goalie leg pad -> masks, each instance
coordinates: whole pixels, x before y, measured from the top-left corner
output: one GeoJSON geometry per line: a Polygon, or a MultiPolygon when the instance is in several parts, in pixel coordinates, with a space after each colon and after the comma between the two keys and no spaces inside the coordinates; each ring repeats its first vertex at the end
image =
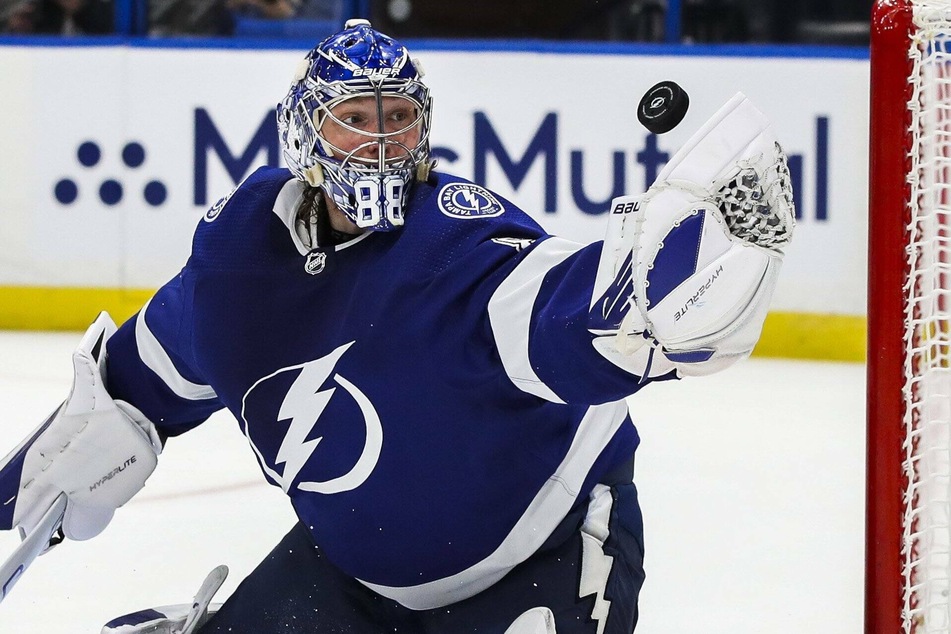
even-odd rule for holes
{"type": "MultiPolygon", "coordinates": [[[[178,604],[139,611],[115,619],[106,624],[101,630],[101,634],[183,634],[183,628],[192,607],[190,604],[178,604]]],[[[220,604],[211,604],[208,608],[206,615],[197,625],[199,627],[209,620],[219,609],[220,604]]]]}
{"type": "Polygon", "coordinates": [[[138,611],[112,620],[102,628],[101,634],[194,634],[216,614],[222,604],[211,604],[212,599],[226,579],[229,572],[227,566],[221,565],[213,569],[206,577],[191,604],[181,604],[138,611]]]}
{"type": "Polygon", "coordinates": [[[504,634],[557,634],[555,626],[555,620],[552,611],[546,607],[536,607],[520,615],[506,630],[504,634]]]}

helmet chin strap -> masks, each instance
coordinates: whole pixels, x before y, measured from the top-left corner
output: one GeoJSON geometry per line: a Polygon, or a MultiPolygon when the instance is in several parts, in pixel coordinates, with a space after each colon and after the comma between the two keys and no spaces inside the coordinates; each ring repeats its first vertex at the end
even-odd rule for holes
{"type": "Polygon", "coordinates": [[[430,173],[436,164],[436,160],[426,160],[418,163],[416,170],[416,181],[418,182],[425,183],[428,179],[430,173]]]}
{"type": "Polygon", "coordinates": [[[322,168],[319,164],[316,164],[311,167],[304,170],[303,172],[304,180],[312,187],[319,187],[325,180],[322,168]]]}

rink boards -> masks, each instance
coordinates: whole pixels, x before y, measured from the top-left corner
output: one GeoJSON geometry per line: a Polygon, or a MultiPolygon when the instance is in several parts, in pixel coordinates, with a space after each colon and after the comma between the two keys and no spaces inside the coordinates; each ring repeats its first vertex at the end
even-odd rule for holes
{"type": "MultiPolygon", "coordinates": [[[[662,165],[698,127],[738,90],[746,94],[772,120],[788,154],[797,196],[798,232],[789,252],[758,354],[859,360],[864,356],[868,110],[868,61],[863,52],[844,50],[711,48],[420,42],[413,50],[423,62],[434,98],[433,147],[441,169],[481,182],[535,216],[550,232],[583,242],[601,239],[610,197],[644,190],[662,165]],[[691,96],[691,108],[681,126],[666,135],[652,136],[637,124],[634,107],[645,89],[666,78],[679,82],[691,96]]],[[[258,165],[281,163],[272,108],[282,97],[305,48],[214,48],[158,42],[93,46],[9,45],[0,45],[0,117],[0,318],[0,328],[82,328],[104,307],[120,319],[133,313],[157,286],[176,273],[188,256],[192,231],[204,212],[258,165]]]]}

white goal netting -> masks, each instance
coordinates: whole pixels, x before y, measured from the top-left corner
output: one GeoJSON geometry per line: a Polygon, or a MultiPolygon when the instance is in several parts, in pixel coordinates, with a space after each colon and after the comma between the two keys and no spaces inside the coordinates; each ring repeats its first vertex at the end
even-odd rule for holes
{"type": "Polygon", "coordinates": [[[910,111],[910,219],[905,236],[909,275],[906,283],[904,384],[905,465],[907,485],[904,495],[905,510],[902,547],[904,587],[903,630],[914,634],[951,633],[951,437],[951,314],[951,253],[951,107],[951,0],[912,0],[915,29],[908,49],[912,64],[910,111]]]}

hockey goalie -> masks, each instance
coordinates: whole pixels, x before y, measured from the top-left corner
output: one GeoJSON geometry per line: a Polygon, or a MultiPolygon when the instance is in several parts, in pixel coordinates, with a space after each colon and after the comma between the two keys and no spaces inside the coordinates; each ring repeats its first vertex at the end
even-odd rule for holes
{"type": "Polygon", "coordinates": [[[226,571],[214,570],[192,603],[125,615],[106,624],[104,634],[377,632],[630,634],[637,622],[637,598],[644,579],[642,519],[632,472],[638,436],[625,398],[656,381],[711,374],[749,355],[758,339],[795,221],[786,159],[767,118],[740,94],[727,103],[676,153],[647,192],[612,201],[604,240],[586,245],[548,234],[516,205],[484,187],[435,169],[429,143],[432,103],[421,66],[401,44],[358,19],[321,43],[302,60],[276,113],[287,168],[259,168],[199,221],[188,262],[134,317],[117,329],[105,313],[93,323],[73,356],[73,389],[53,414],[0,464],[0,529],[19,529],[25,542],[2,569],[4,594],[38,554],[60,540],[87,540],[103,532],[115,512],[144,486],[166,444],[222,408],[230,409],[266,480],[286,493],[299,521],[222,603],[210,603],[226,571]]]}

